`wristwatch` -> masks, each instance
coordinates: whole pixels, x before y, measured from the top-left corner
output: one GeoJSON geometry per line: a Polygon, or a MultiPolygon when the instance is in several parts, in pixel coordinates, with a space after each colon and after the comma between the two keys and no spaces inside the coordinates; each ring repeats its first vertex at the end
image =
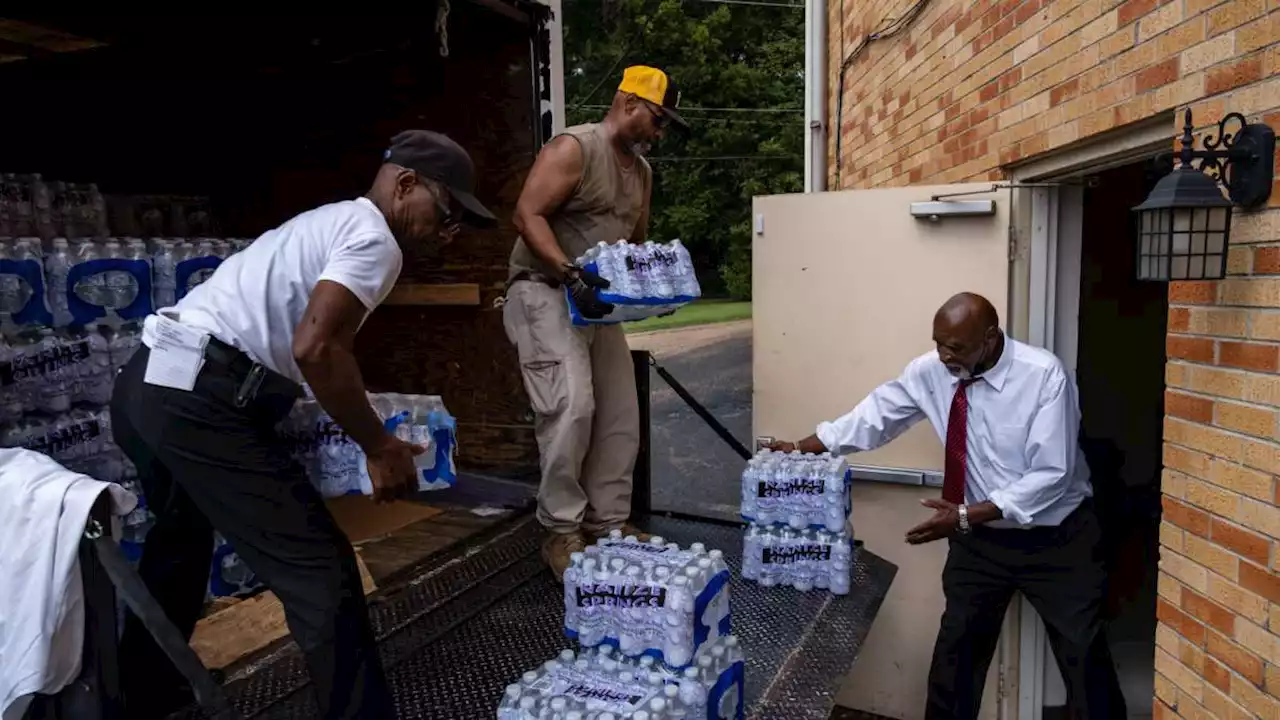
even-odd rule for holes
{"type": "Polygon", "coordinates": [[[967,504],[958,506],[959,520],[959,532],[966,535],[970,533],[972,528],[969,521],[967,504]]]}

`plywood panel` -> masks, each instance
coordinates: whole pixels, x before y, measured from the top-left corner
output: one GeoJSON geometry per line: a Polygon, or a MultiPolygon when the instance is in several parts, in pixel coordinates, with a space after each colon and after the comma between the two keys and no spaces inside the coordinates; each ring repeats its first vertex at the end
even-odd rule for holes
{"type": "MultiPolygon", "coordinates": [[[[911,359],[933,349],[930,324],[937,309],[949,296],[965,290],[987,296],[1004,317],[1008,293],[1008,204],[1006,195],[996,197],[997,214],[991,217],[951,218],[935,223],[913,219],[909,203],[929,200],[933,194],[991,188],[987,185],[882,189],[755,198],[754,210],[764,229],[753,242],[754,390],[754,425],[756,433],[794,439],[812,434],[817,423],[845,414],[876,386],[897,376],[911,359]]],[[[943,461],[942,445],[933,429],[923,422],[885,447],[853,458],[860,465],[940,472],[943,461]]]]}

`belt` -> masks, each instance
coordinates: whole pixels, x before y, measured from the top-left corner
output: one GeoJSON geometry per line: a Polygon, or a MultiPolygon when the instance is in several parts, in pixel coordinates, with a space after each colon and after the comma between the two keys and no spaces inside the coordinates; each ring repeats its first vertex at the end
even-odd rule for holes
{"type": "Polygon", "coordinates": [[[525,281],[537,282],[548,286],[554,289],[559,289],[562,284],[558,279],[535,271],[519,271],[508,280],[505,288],[509,290],[516,282],[525,281]]]}
{"type": "Polygon", "coordinates": [[[235,399],[236,406],[244,407],[260,395],[282,396],[296,399],[303,394],[300,386],[292,380],[254,361],[242,351],[210,335],[204,351],[206,359],[230,371],[236,378],[241,380],[235,399]]]}

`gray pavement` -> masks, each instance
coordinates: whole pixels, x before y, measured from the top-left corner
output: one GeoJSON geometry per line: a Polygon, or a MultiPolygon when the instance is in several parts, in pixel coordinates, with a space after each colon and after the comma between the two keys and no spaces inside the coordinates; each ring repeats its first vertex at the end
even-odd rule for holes
{"type": "MultiPolygon", "coordinates": [[[[740,500],[739,479],[745,463],[655,372],[651,371],[651,451],[654,509],[730,519],[737,519],[740,500]]],[[[672,349],[656,353],[658,361],[747,447],[751,449],[752,367],[751,334],[736,333],[732,336],[686,350],[672,349]]]]}

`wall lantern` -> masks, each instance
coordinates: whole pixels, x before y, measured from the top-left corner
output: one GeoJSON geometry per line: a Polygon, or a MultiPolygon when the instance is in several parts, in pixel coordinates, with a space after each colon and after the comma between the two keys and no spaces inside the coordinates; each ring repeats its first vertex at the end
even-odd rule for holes
{"type": "Polygon", "coordinates": [[[1275,147],[1275,132],[1266,124],[1251,124],[1239,113],[1227,114],[1219,124],[1217,136],[1205,136],[1203,150],[1194,150],[1192,112],[1187,109],[1178,167],[1160,180],[1143,203],[1133,209],[1138,215],[1137,279],[1158,281],[1217,279],[1225,276],[1232,207],[1254,208],[1266,203],[1271,193],[1275,147]],[[1201,161],[1198,168],[1191,164],[1196,160],[1201,161]]]}

